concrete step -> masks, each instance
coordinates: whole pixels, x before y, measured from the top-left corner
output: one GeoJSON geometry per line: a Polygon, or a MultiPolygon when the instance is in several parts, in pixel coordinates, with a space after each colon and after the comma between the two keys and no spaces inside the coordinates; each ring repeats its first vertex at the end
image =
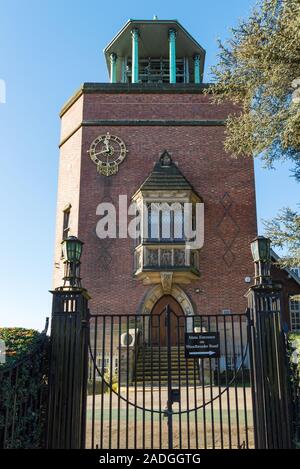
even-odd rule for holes
{"type": "MultiPolygon", "coordinates": [[[[167,385],[169,381],[165,378],[166,379],[161,379],[159,382],[159,379],[152,380],[148,379],[144,381],[141,379],[137,379],[136,381],[137,385],[143,385],[143,382],[145,382],[145,385],[156,385],[160,383],[162,385],[167,385]]],[[[187,379],[183,379],[179,380],[178,378],[172,378],[172,386],[175,385],[184,384],[188,384],[192,386],[196,383],[197,386],[200,382],[200,378],[185,380],[187,379]]]]}
{"type": "MultiPolygon", "coordinates": [[[[142,373],[149,374],[158,375],[160,371],[160,373],[168,373],[169,369],[160,367],[159,369],[153,367],[151,370],[151,367],[147,368],[142,368],[138,367],[136,370],[137,375],[138,374],[144,374],[142,373]]],[[[172,374],[181,372],[181,375],[186,373],[186,372],[190,374],[196,372],[194,373],[198,373],[198,371],[193,368],[186,368],[176,367],[172,368],[171,369],[172,374]]]]}
{"type": "MultiPolygon", "coordinates": [[[[141,365],[141,366],[145,365],[150,366],[152,364],[156,366],[169,366],[169,364],[170,363],[166,360],[144,360],[146,361],[141,360],[137,360],[137,365],[141,365]]],[[[191,367],[198,366],[198,363],[193,361],[187,362],[183,360],[177,361],[179,360],[171,360],[170,365],[173,367],[177,366],[186,367],[191,367]]]]}
{"type": "MultiPolygon", "coordinates": [[[[161,373],[160,375],[157,373],[152,375],[149,373],[148,373],[144,375],[140,373],[137,373],[136,375],[136,379],[142,379],[140,380],[146,379],[144,380],[148,379],[151,380],[151,379],[155,380],[159,380],[159,376],[162,380],[164,378],[168,379],[168,373],[161,373]]],[[[174,378],[186,379],[186,374],[172,373],[171,375],[173,379],[174,378]]],[[[188,373],[188,380],[193,379],[194,379],[194,376],[199,376],[199,374],[197,373],[188,373]]]]}
{"type": "MultiPolygon", "coordinates": [[[[144,362],[140,360],[139,359],[136,363],[137,367],[140,366],[141,368],[150,366],[159,368],[164,367],[169,367],[169,362],[167,361],[153,361],[149,360],[144,362]]],[[[171,368],[177,368],[175,367],[186,368],[197,368],[197,362],[196,364],[182,361],[172,361],[170,364],[171,368]]]]}
{"type": "Polygon", "coordinates": [[[171,364],[172,385],[180,384],[184,385],[188,384],[193,385],[195,381],[199,385],[199,374],[196,368],[195,371],[195,361],[192,359],[185,359],[185,351],[184,347],[180,347],[179,351],[177,346],[171,348],[171,358],[167,347],[152,347],[148,347],[140,350],[137,363],[135,382],[136,386],[167,386],[169,374],[169,360],[171,364]],[[186,374],[188,374],[188,379],[186,379],[186,374]]]}
{"type": "MultiPolygon", "coordinates": [[[[144,381],[142,380],[149,381],[159,381],[159,375],[153,375],[153,378],[151,378],[151,375],[145,375],[145,376],[137,374],[136,376],[136,380],[139,381],[144,381]]],[[[172,380],[175,379],[177,379],[181,381],[185,381],[186,379],[186,375],[178,375],[172,374],[172,380]]],[[[193,382],[195,377],[196,379],[200,376],[199,375],[195,373],[195,375],[188,374],[188,380],[189,382],[193,382]]],[[[168,375],[166,374],[162,374],[161,373],[160,378],[161,381],[168,380],[168,375]]]]}

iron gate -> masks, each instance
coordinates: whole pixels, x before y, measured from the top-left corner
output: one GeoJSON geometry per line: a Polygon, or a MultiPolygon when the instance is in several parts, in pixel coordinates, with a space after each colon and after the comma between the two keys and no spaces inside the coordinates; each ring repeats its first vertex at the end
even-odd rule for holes
{"type": "Polygon", "coordinates": [[[179,316],[168,307],[159,315],[91,315],[90,353],[86,418],[86,448],[113,449],[150,449],[253,448],[254,444],[250,361],[249,356],[249,318],[247,314],[179,316]],[[186,332],[218,332],[220,339],[220,358],[188,358],[185,348],[185,336],[186,332]]]}

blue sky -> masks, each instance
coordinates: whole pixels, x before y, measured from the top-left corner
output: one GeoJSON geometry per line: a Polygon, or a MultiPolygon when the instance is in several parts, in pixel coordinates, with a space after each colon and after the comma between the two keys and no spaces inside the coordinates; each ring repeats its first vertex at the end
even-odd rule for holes
{"type": "MultiPolygon", "coordinates": [[[[6,104],[0,104],[0,193],[1,215],[0,246],[1,252],[0,283],[2,287],[0,318],[0,326],[21,326],[42,329],[46,318],[51,313],[51,296],[48,292],[51,285],[54,239],[57,174],[59,153],[58,148],[60,125],[58,114],[63,104],[78,88],[82,82],[107,82],[107,73],[102,51],[104,47],[129,18],[150,19],[155,15],[162,19],[177,18],[207,51],[205,80],[209,81],[209,67],[216,62],[217,38],[225,39],[229,34],[229,28],[237,23],[239,18],[246,17],[255,0],[189,0],[184,2],[165,0],[147,2],[134,0],[109,2],[90,0],[0,0],[0,78],[6,82],[6,104]]],[[[275,215],[278,208],[288,205],[295,208],[299,187],[290,176],[288,168],[282,165],[277,171],[262,170],[260,163],[256,161],[256,174],[258,218],[269,218],[275,215]]]]}

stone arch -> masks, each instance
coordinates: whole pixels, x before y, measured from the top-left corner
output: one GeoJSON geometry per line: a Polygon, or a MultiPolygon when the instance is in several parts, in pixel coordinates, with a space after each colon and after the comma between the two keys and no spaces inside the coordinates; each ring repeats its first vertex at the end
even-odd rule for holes
{"type": "MultiPolygon", "coordinates": [[[[161,284],[159,284],[154,286],[147,292],[141,305],[139,309],[139,314],[150,314],[154,306],[160,298],[166,294],[166,293],[163,289],[161,284]]],[[[182,288],[177,285],[172,285],[171,291],[168,293],[178,302],[186,316],[192,316],[195,314],[194,309],[191,302],[189,298],[182,288]]]]}

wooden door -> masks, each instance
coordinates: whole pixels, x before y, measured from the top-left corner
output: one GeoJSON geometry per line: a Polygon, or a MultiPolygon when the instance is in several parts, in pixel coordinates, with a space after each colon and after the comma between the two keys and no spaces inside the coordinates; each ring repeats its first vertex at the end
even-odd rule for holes
{"type": "Polygon", "coordinates": [[[171,333],[171,345],[174,346],[184,343],[184,335],[185,327],[184,314],[182,309],[178,302],[170,295],[165,295],[159,299],[153,308],[151,314],[151,322],[150,326],[151,330],[151,341],[153,345],[167,346],[167,337],[166,314],[166,306],[169,305],[171,313],[170,321],[171,333]]]}

